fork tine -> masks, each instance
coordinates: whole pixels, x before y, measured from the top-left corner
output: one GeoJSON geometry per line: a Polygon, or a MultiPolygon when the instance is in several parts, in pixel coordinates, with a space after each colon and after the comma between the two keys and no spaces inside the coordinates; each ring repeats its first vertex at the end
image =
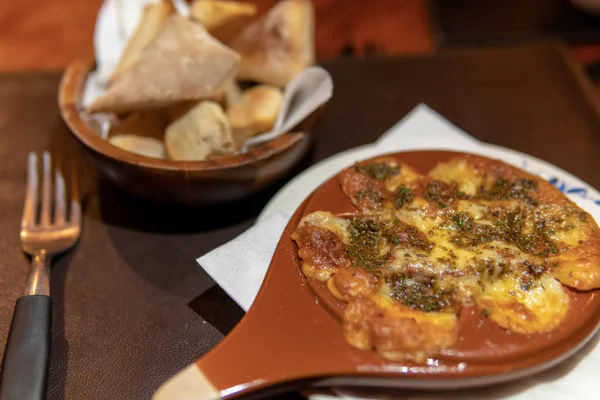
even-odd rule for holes
{"type": "Polygon", "coordinates": [[[36,224],[36,220],[38,197],[38,182],[37,159],[37,155],[33,152],[28,153],[27,181],[27,185],[24,208],[21,225],[23,227],[32,226],[36,224]]]}
{"type": "Polygon", "coordinates": [[[41,210],[40,213],[40,226],[49,226],[51,219],[51,204],[52,206],[51,197],[51,158],[49,153],[46,150],[43,154],[43,158],[42,163],[43,163],[42,188],[41,210]]]}
{"type": "Polygon", "coordinates": [[[70,212],[70,216],[69,220],[72,225],[79,226],[81,223],[81,216],[80,195],[79,191],[77,170],[75,167],[71,167],[72,171],[71,195],[70,212]]]}
{"type": "Polygon", "coordinates": [[[66,207],[65,182],[64,178],[60,170],[56,168],[55,175],[55,184],[54,189],[55,201],[54,205],[55,209],[55,219],[54,217],[55,224],[60,225],[65,223],[66,207]]]}

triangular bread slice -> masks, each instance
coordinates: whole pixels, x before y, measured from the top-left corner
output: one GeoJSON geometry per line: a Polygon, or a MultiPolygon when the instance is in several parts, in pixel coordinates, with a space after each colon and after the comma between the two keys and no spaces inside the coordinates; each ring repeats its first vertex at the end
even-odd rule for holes
{"type": "Polygon", "coordinates": [[[178,14],[174,14],[169,17],[160,33],[144,52],[136,63],[124,71],[94,103],[88,108],[87,112],[109,112],[120,113],[128,111],[159,107],[189,100],[197,100],[210,98],[223,89],[223,85],[234,75],[240,59],[239,55],[209,35],[201,25],[178,14]]]}
{"type": "Polygon", "coordinates": [[[216,0],[195,0],[190,7],[190,16],[195,20],[201,23],[211,35],[220,41],[226,44],[230,41],[246,26],[250,23],[257,12],[257,7],[253,3],[216,0]]]}
{"type": "Polygon", "coordinates": [[[246,27],[230,44],[231,48],[239,53],[242,57],[237,76],[241,80],[248,80],[283,87],[301,71],[314,64],[315,57],[314,50],[314,12],[311,0],[285,0],[276,4],[265,16],[246,27]]]}
{"type": "Polygon", "coordinates": [[[160,1],[160,2],[148,4],[144,7],[140,20],[134,32],[128,41],[119,62],[116,67],[111,76],[110,81],[114,81],[121,73],[136,62],[141,56],[143,52],[156,37],[159,33],[168,17],[173,13],[174,9],[171,1],[160,1]]]}

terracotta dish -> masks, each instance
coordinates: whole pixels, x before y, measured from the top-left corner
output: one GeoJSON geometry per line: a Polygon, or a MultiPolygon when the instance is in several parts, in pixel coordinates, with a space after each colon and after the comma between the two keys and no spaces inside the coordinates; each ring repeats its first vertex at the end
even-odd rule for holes
{"type": "Polygon", "coordinates": [[[62,116],[86,155],[92,162],[108,179],[127,191],[151,199],[170,202],[192,204],[203,204],[236,199],[252,193],[281,177],[299,162],[309,148],[310,136],[308,132],[315,122],[319,111],[314,113],[301,123],[294,132],[283,135],[267,143],[257,146],[246,153],[225,156],[203,161],[177,161],[151,158],[129,152],[112,145],[99,135],[99,128],[87,118],[80,105],[84,86],[88,75],[96,66],[92,57],[75,61],[69,65],[64,74],[59,89],[59,104],[62,116]]]}
{"type": "MultiPolygon", "coordinates": [[[[253,305],[239,324],[215,349],[168,381],[157,392],[154,399],[198,399],[231,398],[252,393],[261,395],[272,391],[323,386],[360,386],[434,390],[479,387],[516,379],[550,368],[578,351],[598,330],[600,319],[600,291],[579,292],[566,288],[571,306],[564,322],[548,334],[519,335],[508,333],[468,307],[460,313],[461,339],[450,352],[441,355],[433,362],[423,365],[386,361],[374,352],[357,350],[348,345],[340,328],[340,303],[331,299],[324,285],[316,284],[302,275],[296,246],[291,237],[302,217],[314,211],[325,210],[338,214],[354,211],[354,207],[340,189],[338,178],[334,177],[325,183],[306,199],[292,217],[281,238],[262,286],[253,305]]],[[[442,151],[420,151],[394,154],[397,160],[425,173],[437,164],[462,154],[442,151]]]]}

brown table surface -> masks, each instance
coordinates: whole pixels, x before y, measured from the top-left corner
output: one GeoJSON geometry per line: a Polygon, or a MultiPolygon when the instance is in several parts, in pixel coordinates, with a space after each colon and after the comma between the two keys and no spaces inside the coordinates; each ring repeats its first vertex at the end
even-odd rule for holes
{"type": "MultiPolygon", "coordinates": [[[[234,326],[243,313],[212,281],[195,262],[196,258],[247,229],[281,183],[243,202],[196,209],[150,204],[126,194],[96,176],[88,164],[81,162],[85,199],[84,233],[77,248],[53,264],[51,285],[54,302],[53,344],[49,383],[49,399],[148,399],[160,383],[207,352],[234,326]]],[[[335,80],[335,94],[315,131],[318,142],[302,167],[345,149],[371,142],[422,101],[479,139],[532,154],[567,170],[593,185],[600,188],[600,119],[592,88],[579,69],[556,43],[541,43],[518,47],[453,51],[425,57],[385,59],[365,62],[336,61],[325,64],[335,80]]],[[[27,152],[48,149],[76,157],[72,140],[58,113],[56,101],[60,73],[43,75],[0,75],[0,219],[0,343],[5,344],[15,300],[21,294],[29,264],[20,251],[18,234],[25,182],[25,163],[27,152]]]]}
{"type": "Polygon", "coordinates": [[[582,11],[569,1],[559,0],[531,0],[527,1],[515,0],[454,0],[450,2],[441,0],[428,0],[429,6],[438,38],[443,45],[450,45],[462,43],[488,43],[494,41],[518,40],[523,38],[548,37],[560,38],[571,43],[598,43],[600,38],[600,21],[597,16],[582,11]]]}

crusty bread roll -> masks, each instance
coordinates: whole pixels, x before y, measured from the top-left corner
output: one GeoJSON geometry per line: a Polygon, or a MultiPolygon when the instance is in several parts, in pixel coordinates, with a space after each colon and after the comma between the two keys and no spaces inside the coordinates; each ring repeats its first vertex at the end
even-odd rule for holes
{"type": "Polygon", "coordinates": [[[257,8],[253,3],[216,0],[195,0],[190,7],[190,16],[202,24],[211,35],[223,43],[227,43],[232,39],[246,26],[250,23],[257,12],[257,8]]]}
{"type": "Polygon", "coordinates": [[[276,120],[281,108],[283,99],[281,90],[276,87],[268,85],[258,85],[243,92],[242,101],[229,107],[227,111],[227,116],[231,126],[235,144],[239,148],[249,138],[257,134],[271,130],[276,120]]]}
{"type": "Polygon", "coordinates": [[[112,83],[122,72],[138,61],[142,53],[157,36],[169,16],[173,13],[174,9],[171,1],[160,1],[160,2],[148,4],[144,7],[140,20],[134,32],[126,44],[124,51],[110,79],[112,83]]]}
{"type": "Polygon", "coordinates": [[[169,157],[174,160],[203,160],[213,155],[231,154],[234,150],[234,144],[229,123],[221,106],[217,103],[210,101],[202,101],[178,119],[173,122],[167,127],[165,135],[165,144],[169,157]]]}
{"type": "Polygon", "coordinates": [[[283,87],[301,71],[314,64],[314,10],[310,0],[283,0],[275,5],[265,16],[249,25],[235,38],[230,43],[231,48],[242,56],[237,75],[238,79],[264,83],[283,87]]]}
{"type": "Polygon", "coordinates": [[[189,100],[197,100],[210,98],[223,89],[222,85],[234,76],[239,59],[239,55],[209,35],[201,25],[174,12],[167,20],[158,36],[145,50],[138,61],[124,71],[120,75],[109,87],[107,91],[88,107],[88,112],[108,112],[121,113],[129,111],[160,107],[189,100]]]}
{"type": "Polygon", "coordinates": [[[128,134],[120,134],[110,137],[108,141],[115,146],[133,153],[149,157],[162,159],[166,158],[166,155],[164,143],[160,140],[154,138],[128,134]]]}

